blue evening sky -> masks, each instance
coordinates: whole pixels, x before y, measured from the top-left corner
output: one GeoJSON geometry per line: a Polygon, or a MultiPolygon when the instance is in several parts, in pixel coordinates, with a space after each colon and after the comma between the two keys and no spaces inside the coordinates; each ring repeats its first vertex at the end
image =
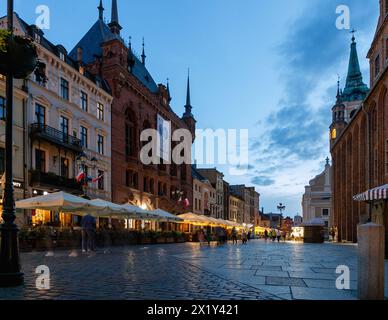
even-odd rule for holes
{"type": "MultiPolygon", "coordinates": [[[[190,67],[193,111],[199,128],[249,129],[250,141],[249,172],[241,176],[230,176],[226,166],[218,168],[226,173],[226,180],[233,184],[242,183],[256,186],[257,191],[261,193],[261,204],[266,212],[275,211],[278,203],[282,202],[287,206],[286,213],[292,216],[301,212],[301,200],[305,185],[317,174],[323,170],[324,160],[329,154],[328,143],[328,129],[331,119],[331,107],[335,99],[337,74],[341,75],[343,86],[346,75],[350,41],[349,31],[336,29],[336,6],[344,4],[349,6],[351,15],[351,27],[357,29],[358,51],[365,81],[369,86],[368,63],[365,57],[376,27],[378,14],[378,0],[205,0],[118,0],[120,22],[123,28],[122,37],[127,40],[132,35],[132,46],[137,52],[141,52],[141,38],[145,37],[147,58],[146,65],[157,83],[166,82],[166,78],[170,79],[173,109],[180,115],[184,109],[187,71],[190,67]]],[[[63,44],[69,51],[97,19],[98,0],[15,0],[15,10],[29,23],[34,23],[36,18],[35,9],[39,4],[47,5],[51,11],[51,28],[44,33],[55,44],[63,44]]],[[[111,0],[104,0],[105,16],[109,21],[111,0]]],[[[0,5],[0,12],[5,15],[5,0],[0,5]]]]}

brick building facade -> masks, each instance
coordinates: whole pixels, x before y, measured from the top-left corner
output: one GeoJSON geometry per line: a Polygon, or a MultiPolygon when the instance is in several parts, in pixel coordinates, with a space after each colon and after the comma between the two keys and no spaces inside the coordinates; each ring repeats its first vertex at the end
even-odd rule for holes
{"type": "Polygon", "coordinates": [[[357,242],[357,224],[366,222],[370,216],[370,209],[367,204],[353,201],[353,196],[366,190],[388,182],[388,107],[387,94],[388,80],[387,76],[388,56],[388,1],[380,0],[380,15],[375,36],[367,56],[370,61],[370,90],[367,94],[359,88],[365,88],[360,81],[361,74],[354,55],[355,49],[355,42],[353,36],[352,50],[347,83],[350,89],[353,101],[364,100],[352,113],[352,115],[348,120],[344,115],[345,104],[349,98],[338,92],[336,104],[333,109],[333,123],[331,127],[331,150],[333,161],[333,208],[332,225],[336,227],[339,241],[357,242]]]}
{"type": "Polygon", "coordinates": [[[161,208],[173,213],[181,213],[192,210],[193,190],[191,165],[158,164],[144,165],[140,159],[140,151],[146,142],[140,142],[140,134],[145,129],[157,129],[158,122],[157,118],[161,117],[171,123],[171,132],[177,129],[188,129],[194,135],[196,122],[191,112],[190,93],[189,81],[187,88],[187,100],[183,117],[176,115],[171,108],[170,104],[171,98],[168,85],[156,84],[146,67],[146,57],[143,43],[143,54],[139,57],[133,52],[130,41],[127,45],[120,35],[121,27],[119,23],[117,0],[112,0],[111,22],[107,25],[104,21],[102,1],[100,1],[98,20],[85,35],[70,53],[73,58],[79,60],[91,73],[99,75],[108,82],[114,98],[112,108],[112,200],[116,203],[130,203],[149,209],[161,208]],[[182,198],[189,200],[189,208],[183,206],[184,201],[177,201],[182,198]]]}

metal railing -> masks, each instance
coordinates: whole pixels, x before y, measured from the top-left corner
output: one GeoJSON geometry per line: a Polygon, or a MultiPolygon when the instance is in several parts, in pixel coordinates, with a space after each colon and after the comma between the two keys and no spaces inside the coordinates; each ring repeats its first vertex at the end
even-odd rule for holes
{"type": "Polygon", "coordinates": [[[80,150],[82,151],[82,147],[81,140],[67,133],[61,131],[52,127],[38,123],[30,124],[30,132],[32,136],[39,136],[40,138],[44,138],[51,141],[51,142],[59,144],[65,147],[69,147],[73,149],[80,150]]]}

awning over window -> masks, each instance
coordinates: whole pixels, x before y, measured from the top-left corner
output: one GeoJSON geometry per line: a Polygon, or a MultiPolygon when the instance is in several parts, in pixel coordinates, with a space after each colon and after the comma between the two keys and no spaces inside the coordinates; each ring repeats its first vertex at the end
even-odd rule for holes
{"type": "Polygon", "coordinates": [[[353,196],[353,200],[357,201],[366,202],[380,200],[384,200],[388,199],[388,184],[375,188],[371,189],[360,194],[353,196]]]}

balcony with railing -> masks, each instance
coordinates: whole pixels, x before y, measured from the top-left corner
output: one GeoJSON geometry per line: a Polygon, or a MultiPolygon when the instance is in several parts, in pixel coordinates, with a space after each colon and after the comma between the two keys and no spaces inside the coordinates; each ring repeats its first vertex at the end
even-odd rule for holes
{"type": "Polygon", "coordinates": [[[83,149],[82,147],[81,140],[77,138],[59,130],[49,126],[37,123],[35,123],[30,125],[30,134],[32,139],[43,139],[56,145],[64,148],[69,149],[77,153],[81,153],[83,149]]]}
{"type": "Polygon", "coordinates": [[[42,172],[34,170],[30,170],[30,181],[32,187],[40,187],[47,188],[53,190],[65,190],[71,193],[77,193],[82,194],[83,189],[81,184],[76,181],[76,179],[69,178],[57,175],[54,173],[50,173],[42,172]]]}

